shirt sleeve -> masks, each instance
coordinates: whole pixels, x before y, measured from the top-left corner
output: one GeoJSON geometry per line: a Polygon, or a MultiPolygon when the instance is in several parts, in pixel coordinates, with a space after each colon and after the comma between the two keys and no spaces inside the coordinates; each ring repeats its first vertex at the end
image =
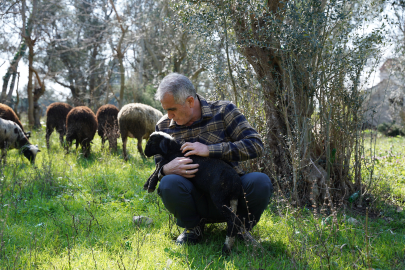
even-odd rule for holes
{"type": "Polygon", "coordinates": [[[257,132],[248,122],[245,117],[234,104],[230,103],[225,108],[223,115],[224,129],[226,136],[231,141],[227,142],[223,142],[216,144],[208,145],[209,153],[209,157],[223,159],[229,161],[242,161],[255,158],[261,156],[263,152],[263,144],[260,136],[257,132]]]}

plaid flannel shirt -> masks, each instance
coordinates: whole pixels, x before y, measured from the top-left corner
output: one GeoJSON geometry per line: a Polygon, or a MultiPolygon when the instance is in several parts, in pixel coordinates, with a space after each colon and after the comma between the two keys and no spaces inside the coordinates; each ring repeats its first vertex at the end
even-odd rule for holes
{"type": "MultiPolygon", "coordinates": [[[[156,131],[161,131],[169,134],[178,142],[182,144],[186,142],[199,142],[208,145],[209,153],[209,157],[214,158],[221,159],[230,163],[234,168],[238,174],[242,175],[244,172],[238,164],[238,161],[242,161],[258,157],[263,153],[263,144],[259,135],[256,130],[251,127],[244,116],[235,105],[229,102],[225,101],[208,102],[201,96],[197,94],[199,100],[201,105],[202,115],[201,119],[188,126],[177,125],[175,121],[169,119],[167,114],[160,119],[156,126],[156,131]]],[[[160,157],[156,156],[156,161],[160,160],[160,157]]]]}

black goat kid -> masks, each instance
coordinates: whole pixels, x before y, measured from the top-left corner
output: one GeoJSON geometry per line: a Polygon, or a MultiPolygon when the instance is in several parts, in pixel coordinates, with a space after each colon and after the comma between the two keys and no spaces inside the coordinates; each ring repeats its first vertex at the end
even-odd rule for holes
{"type": "MultiPolygon", "coordinates": [[[[193,163],[199,164],[198,171],[193,178],[189,179],[195,186],[205,194],[209,195],[216,207],[222,214],[227,223],[227,236],[222,251],[224,253],[229,253],[234,242],[235,236],[239,231],[242,235],[247,236],[247,240],[253,238],[246,230],[244,225],[241,220],[246,222],[249,220],[248,216],[238,217],[236,215],[238,200],[245,203],[241,180],[239,176],[233,168],[228,164],[221,160],[197,156],[192,156],[193,163]]],[[[145,149],[145,155],[149,157],[158,154],[162,156],[162,160],[159,162],[154,174],[148,180],[143,187],[152,193],[155,189],[157,184],[157,172],[166,164],[175,158],[184,156],[180,149],[181,145],[174,140],[171,136],[166,133],[160,132],[153,132],[150,136],[145,149]]]]}

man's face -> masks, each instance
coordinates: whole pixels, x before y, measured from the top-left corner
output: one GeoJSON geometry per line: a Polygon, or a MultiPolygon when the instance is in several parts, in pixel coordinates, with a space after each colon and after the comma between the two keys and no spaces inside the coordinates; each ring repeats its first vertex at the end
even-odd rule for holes
{"type": "Polygon", "coordinates": [[[194,104],[194,100],[192,97],[188,97],[183,105],[181,104],[176,103],[172,94],[170,93],[166,93],[161,101],[161,104],[164,110],[167,111],[168,117],[169,119],[173,119],[178,125],[191,125],[193,121],[192,118],[193,118],[191,106],[190,106],[192,101],[194,104]]]}

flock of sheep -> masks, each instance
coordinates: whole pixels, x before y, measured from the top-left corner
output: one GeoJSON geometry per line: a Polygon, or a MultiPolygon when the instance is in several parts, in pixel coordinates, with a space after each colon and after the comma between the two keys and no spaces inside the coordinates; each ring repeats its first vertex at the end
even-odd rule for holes
{"type": "MultiPolygon", "coordinates": [[[[58,102],[50,105],[47,110],[46,135],[47,148],[49,149],[49,139],[54,129],[60,134],[60,144],[68,150],[75,139],[77,148],[80,143],[85,157],[90,154],[90,144],[97,130],[102,140],[102,148],[107,139],[111,149],[117,149],[117,137],[122,136],[124,159],[128,159],[126,145],[128,136],[138,140],[138,150],[142,156],[151,156],[159,154],[163,157],[154,172],[143,187],[150,192],[154,191],[158,181],[158,171],[166,164],[174,158],[182,156],[181,146],[168,134],[160,132],[154,132],[156,123],[163,116],[161,112],[147,105],[138,103],[127,104],[120,110],[113,105],[104,105],[99,108],[96,114],[89,108],[85,106],[72,107],[65,103],[58,102]],[[141,144],[143,138],[147,139],[151,136],[146,146],[144,155],[141,144]],[[66,134],[66,145],[63,138],[66,134]]],[[[204,193],[210,196],[216,207],[222,214],[227,223],[227,230],[226,239],[222,249],[223,254],[228,254],[231,250],[238,231],[245,240],[254,242],[254,239],[246,228],[250,228],[250,223],[243,224],[249,220],[249,216],[240,214],[238,219],[236,213],[238,202],[245,201],[240,177],[232,167],[224,161],[196,156],[192,160],[199,165],[199,172],[193,180],[194,185],[204,193]]],[[[36,155],[39,151],[38,147],[31,144],[28,140],[29,134],[25,133],[20,121],[12,109],[4,104],[0,104],[0,145],[5,163],[5,155],[8,149],[17,148],[29,160],[34,163],[36,155]]]]}
{"type": "MultiPolygon", "coordinates": [[[[123,151],[124,159],[128,160],[128,155],[126,147],[128,137],[135,138],[138,140],[138,150],[143,157],[144,155],[142,148],[142,139],[147,139],[155,129],[155,125],[163,115],[161,112],[148,105],[139,103],[131,103],[124,106],[119,111],[116,106],[108,104],[100,107],[96,114],[86,106],[73,107],[66,103],[56,102],[48,106],[46,113],[47,118],[46,125],[46,140],[47,148],[50,149],[49,138],[55,129],[59,133],[60,143],[68,151],[74,139],[75,141],[77,150],[79,143],[82,147],[84,157],[88,157],[90,153],[90,145],[97,131],[102,140],[102,148],[107,139],[111,150],[117,150],[117,140],[121,134],[123,145],[123,151]],[[66,134],[66,144],[63,142],[66,134]]],[[[7,149],[19,149],[30,162],[34,164],[36,155],[40,150],[29,142],[30,132],[26,133],[18,117],[10,107],[4,104],[0,104],[0,147],[2,151],[1,158],[5,164],[7,149]]]]}

